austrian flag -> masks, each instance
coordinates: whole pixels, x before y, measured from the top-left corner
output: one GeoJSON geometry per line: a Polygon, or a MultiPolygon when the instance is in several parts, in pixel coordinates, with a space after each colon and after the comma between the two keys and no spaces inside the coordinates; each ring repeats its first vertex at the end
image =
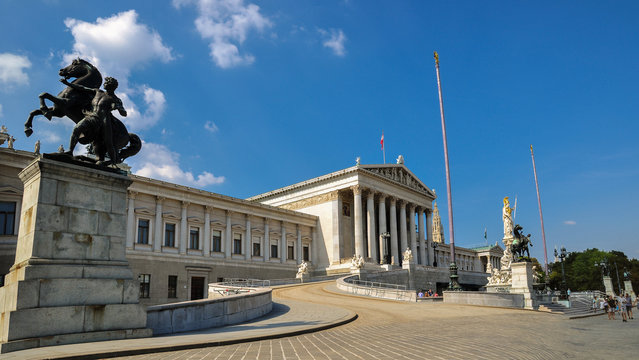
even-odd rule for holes
{"type": "Polygon", "coordinates": [[[384,147],[384,134],[382,133],[380,144],[381,144],[381,148],[383,151],[384,147]]]}

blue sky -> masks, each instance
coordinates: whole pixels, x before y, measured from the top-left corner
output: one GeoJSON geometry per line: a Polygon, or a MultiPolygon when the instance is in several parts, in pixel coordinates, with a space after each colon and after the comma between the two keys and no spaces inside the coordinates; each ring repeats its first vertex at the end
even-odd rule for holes
{"type": "Polygon", "coordinates": [[[352,166],[359,155],[365,164],[382,163],[379,139],[384,130],[388,163],[402,153],[409,168],[437,193],[448,241],[444,162],[433,51],[440,54],[453,192],[456,243],[461,246],[484,245],[484,227],[491,243],[501,239],[501,202],[505,195],[518,202],[516,222],[533,235],[532,254],[543,262],[542,240],[529,145],[534,144],[550,260],[554,246],[565,245],[570,252],[594,247],[623,251],[631,257],[639,257],[637,222],[639,195],[638,94],[639,72],[638,1],[548,1],[526,2],[498,1],[229,1],[180,0],[172,1],[4,1],[0,2],[0,122],[8,127],[19,149],[31,150],[39,138],[44,152],[55,151],[59,144],[67,144],[72,123],[66,119],[34,121],[34,135],[27,139],[21,130],[29,112],[37,107],[39,92],[58,93],[62,88],[56,72],[77,55],[97,64],[104,76],[116,76],[129,116],[122,120],[146,142],[141,153],[128,161],[136,173],[243,198],[352,166]]]}

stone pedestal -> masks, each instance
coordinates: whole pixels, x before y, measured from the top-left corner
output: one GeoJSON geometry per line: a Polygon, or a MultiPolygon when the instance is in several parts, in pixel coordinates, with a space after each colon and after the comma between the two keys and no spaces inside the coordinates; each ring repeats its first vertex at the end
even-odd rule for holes
{"type": "Polygon", "coordinates": [[[299,279],[300,279],[301,283],[304,283],[309,281],[310,279],[310,275],[307,271],[307,273],[300,273],[296,274],[296,278],[299,279]]]}
{"type": "Polygon", "coordinates": [[[40,158],[31,163],[19,175],[24,184],[24,190],[15,262],[5,278],[5,286],[0,289],[0,349],[2,353],[29,348],[63,344],[151,336],[151,331],[146,328],[146,310],[139,303],[139,283],[134,279],[125,256],[126,218],[126,191],[131,181],[125,175],[40,158]]]}
{"type": "Polygon", "coordinates": [[[604,276],[603,279],[604,284],[605,288],[605,292],[606,294],[611,296],[615,296],[613,285],[612,281],[610,276],[604,276]]]}
{"type": "Polygon", "coordinates": [[[524,308],[529,309],[533,309],[534,304],[532,299],[533,283],[533,267],[532,263],[527,262],[511,263],[512,281],[510,293],[519,293],[524,295],[524,308]]]}
{"type": "Polygon", "coordinates": [[[636,298],[636,295],[632,286],[631,280],[624,280],[624,288],[626,293],[630,294],[631,297],[634,302],[636,298]]]}

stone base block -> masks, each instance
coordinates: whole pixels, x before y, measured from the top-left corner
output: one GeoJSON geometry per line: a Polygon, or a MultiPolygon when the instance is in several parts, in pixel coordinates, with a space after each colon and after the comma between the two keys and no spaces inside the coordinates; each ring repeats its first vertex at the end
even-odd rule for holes
{"type": "Polygon", "coordinates": [[[152,329],[122,329],[120,330],[115,330],[77,333],[67,334],[51,336],[23,339],[0,343],[0,353],[5,353],[39,347],[52,346],[70,344],[91,342],[130,339],[143,338],[152,336],[152,329]]]}

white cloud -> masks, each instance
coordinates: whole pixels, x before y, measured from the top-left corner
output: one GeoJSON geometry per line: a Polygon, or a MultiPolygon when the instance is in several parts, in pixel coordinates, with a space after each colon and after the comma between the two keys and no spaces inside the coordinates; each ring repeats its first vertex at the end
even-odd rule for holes
{"type": "Polygon", "coordinates": [[[345,56],[345,49],[344,44],[347,39],[342,30],[340,29],[331,29],[327,31],[323,29],[317,29],[320,33],[325,39],[323,43],[323,46],[331,49],[335,55],[342,57],[345,56]]]}
{"type": "Polygon", "coordinates": [[[164,44],[160,35],[154,30],[145,25],[138,22],[138,15],[135,9],[119,13],[107,18],[99,18],[93,23],[71,18],[65,19],[65,24],[70,30],[74,38],[73,51],[63,56],[66,65],[77,57],[85,59],[98,67],[103,77],[110,76],[118,79],[120,86],[115,92],[122,100],[129,116],[123,117],[116,114],[127,126],[130,130],[134,131],[151,127],[157,123],[163,114],[166,107],[166,100],[163,92],[146,85],[129,85],[129,77],[133,69],[155,60],[166,63],[174,59],[171,48],[164,44]]]}
{"type": "Polygon", "coordinates": [[[572,220],[567,220],[563,222],[565,223],[563,224],[570,225],[575,225],[577,224],[576,221],[572,220]]]}
{"type": "Polygon", "coordinates": [[[29,81],[28,75],[23,70],[31,67],[31,63],[26,56],[17,55],[9,53],[0,53],[0,83],[8,87],[14,85],[27,85],[29,81]]]}
{"type": "Polygon", "coordinates": [[[158,59],[163,62],[170,62],[173,58],[171,49],[164,44],[159,34],[145,25],[137,22],[138,13],[134,10],[130,10],[113,15],[108,18],[98,18],[95,23],[91,23],[71,18],[65,19],[65,24],[70,30],[75,40],[72,53],[63,55],[65,62],[70,63],[75,57],[81,57],[87,60],[100,69],[104,76],[111,76],[117,78],[126,88],[126,82],[132,68],[149,62],[158,59]]]}
{"type": "Polygon", "coordinates": [[[217,132],[219,130],[216,124],[212,121],[207,121],[204,126],[205,129],[210,132],[213,133],[217,132]]]}
{"type": "Polygon", "coordinates": [[[131,158],[131,164],[136,175],[165,180],[166,181],[189,186],[205,187],[209,185],[221,184],[225,181],[225,177],[221,176],[215,176],[211,173],[205,171],[195,177],[192,172],[182,170],[179,165],[179,154],[171,151],[166,146],[158,144],[143,142],[142,150],[135,157],[131,158]]]}
{"type": "Polygon", "coordinates": [[[221,68],[229,68],[241,65],[247,65],[254,62],[255,57],[249,54],[241,55],[238,48],[246,39],[248,32],[254,29],[260,32],[272,25],[271,21],[260,13],[260,7],[254,4],[244,5],[244,0],[173,0],[173,5],[177,8],[187,5],[195,5],[198,10],[198,16],[194,22],[197,30],[203,39],[209,40],[210,54],[215,64],[221,68]]]}

